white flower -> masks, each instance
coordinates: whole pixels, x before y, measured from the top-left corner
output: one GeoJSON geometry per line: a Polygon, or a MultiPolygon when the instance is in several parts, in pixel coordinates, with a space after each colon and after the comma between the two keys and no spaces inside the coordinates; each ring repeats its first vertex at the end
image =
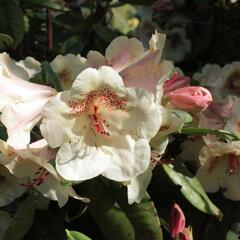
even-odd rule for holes
{"type": "Polygon", "coordinates": [[[87,56],[87,65],[96,69],[104,65],[110,66],[120,73],[120,75],[123,79],[125,86],[132,87],[137,87],[142,88],[155,94],[158,88],[158,84],[167,79],[173,68],[172,62],[168,61],[161,60],[162,52],[165,42],[165,35],[160,33],[156,31],[149,42],[149,50],[145,51],[143,46],[141,42],[135,38],[128,38],[124,36],[121,36],[113,40],[107,48],[105,53],[105,57],[97,51],[90,51],[87,56]]]}
{"type": "Polygon", "coordinates": [[[118,181],[127,181],[142,173],[148,168],[150,161],[150,148],[148,142],[157,132],[160,126],[161,118],[161,110],[159,106],[154,103],[154,95],[141,89],[125,88],[122,79],[116,71],[109,67],[103,66],[98,70],[91,68],[86,69],[76,78],[70,91],[65,91],[50,100],[45,106],[43,112],[43,121],[40,128],[43,136],[48,142],[51,147],[60,147],[56,160],[56,166],[57,170],[62,177],[69,180],[76,181],[89,179],[97,176],[101,174],[107,178],[118,181]]]}
{"type": "Polygon", "coordinates": [[[227,64],[222,68],[221,78],[222,80],[222,92],[226,94],[224,95],[234,94],[232,95],[240,96],[240,62],[236,62],[238,61],[227,64]]]}
{"type": "Polygon", "coordinates": [[[212,92],[219,92],[222,96],[226,97],[230,94],[238,96],[240,96],[240,62],[235,61],[231,63],[227,64],[222,68],[218,65],[214,64],[213,65],[209,64],[205,65],[203,68],[201,73],[197,73],[193,75],[194,79],[199,81],[204,85],[208,87],[210,87],[212,92]]]}
{"type": "Polygon", "coordinates": [[[41,111],[44,104],[55,94],[55,90],[46,86],[41,85],[28,82],[30,77],[27,71],[19,66],[13,61],[10,58],[5,52],[0,55],[0,103],[1,121],[7,129],[8,137],[8,143],[16,148],[24,148],[30,141],[30,132],[32,129],[41,118],[41,111]]]}
{"type": "Polygon", "coordinates": [[[202,68],[200,73],[196,73],[193,75],[193,79],[200,82],[202,86],[213,88],[221,88],[221,68],[219,65],[215,64],[207,64],[202,68]]]}
{"type": "Polygon", "coordinates": [[[82,57],[79,55],[68,54],[64,56],[60,55],[56,56],[54,60],[50,63],[53,70],[57,75],[59,78],[61,85],[64,90],[70,89],[71,86],[73,82],[79,73],[86,68],[86,59],[82,57]]]}
{"type": "Polygon", "coordinates": [[[235,141],[230,143],[218,142],[214,142],[205,147],[203,147],[200,153],[199,157],[201,166],[196,175],[202,185],[207,192],[216,192],[221,188],[225,189],[223,195],[227,198],[232,200],[239,201],[240,199],[240,190],[239,186],[240,176],[240,141],[235,141]]]}
{"type": "Polygon", "coordinates": [[[10,172],[19,178],[21,178],[21,184],[18,180],[19,187],[23,190],[34,188],[38,190],[41,194],[50,199],[58,202],[59,206],[61,207],[67,203],[69,195],[70,196],[83,201],[87,201],[89,200],[78,196],[75,192],[71,186],[63,186],[61,183],[61,178],[57,174],[55,170],[49,162],[49,160],[54,159],[56,154],[55,150],[50,149],[45,140],[40,140],[29,145],[27,149],[21,150],[16,150],[9,146],[8,144],[1,140],[0,143],[0,163],[4,165],[10,172]]]}
{"type": "Polygon", "coordinates": [[[240,105],[240,98],[236,98],[236,96],[233,100],[232,113],[224,128],[224,130],[232,132],[239,137],[240,137],[240,105]]]}
{"type": "Polygon", "coordinates": [[[151,180],[153,168],[158,164],[162,156],[163,155],[168,144],[168,135],[181,129],[183,122],[181,119],[173,115],[170,110],[164,109],[162,107],[162,122],[159,130],[155,137],[154,136],[150,142],[150,145],[152,150],[151,157],[151,162],[147,170],[133,179],[127,183],[128,199],[128,203],[131,204],[135,202],[138,203],[142,200],[146,192],[146,190],[151,180]]]}
{"type": "Polygon", "coordinates": [[[40,72],[41,70],[41,63],[38,61],[31,57],[26,57],[25,59],[15,63],[17,64],[17,65],[21,67],[26,71],[27,71],[27,72],[29,76],[29,78],[32,78],[35,74],[40,72]]]}

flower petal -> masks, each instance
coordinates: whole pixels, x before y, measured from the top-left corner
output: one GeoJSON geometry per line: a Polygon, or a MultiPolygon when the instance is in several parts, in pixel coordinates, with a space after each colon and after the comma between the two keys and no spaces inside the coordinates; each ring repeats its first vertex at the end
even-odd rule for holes
{"type": "Polygon", "coordinates": [[[112,154],[111,160],[109,165],[107,169],[101,174],[104,176],[112,180],[119,181],[128,181],[142,173],[147,169],[150,163],[150,147],[146,139],[139,139],[135,141],[131,136],[127,135],[125,136],[119,136],[115,139],[110,139],[114,142],[113,144],[117,146],[110,149],[109,150],[112,154]]]}
{"type": "Polygon", "coordinates": [[[74,124],[74,120],[70,113],[69,107],[68,106],[68,102],[70,99],[70,91],[65,91],[63,92],[58,94],[49,101],[46,104],[43,109],[42,114],[43,118],[42,123],[40,127],[41,132],[43,136],[47,141],[50,146],[54,148],[58,147],[69,140],[72,136],[74,138],[73,134],[71,130],[74,124]]]}
{"type": "Polygon", "coordinates": [[[58,172],[62,177],[71,181],[78,181],[90,179],[95,177],[101,174],[109,165],[110,159],[110,155],[108,155],[99,148],[95,146],[89,146],[84,143],[82,139],[79,139],[79,142],[75,143],[66,143],[62,146],[57,154],[56,161],[56,168],[58,172]]]}
{"type": "Polygon", "coordinates": [[[132,38],[128,39],[128,38],[124,36],[120,36],[113,40],[107,48],[106,51],[106,59],[111,62],[111,65],[115,70],[120,71],[129,65],[135,62],[141,58],[142,57],[143,57],[144,52],[144,48],[141,42],[135,38],[132,38]]]}

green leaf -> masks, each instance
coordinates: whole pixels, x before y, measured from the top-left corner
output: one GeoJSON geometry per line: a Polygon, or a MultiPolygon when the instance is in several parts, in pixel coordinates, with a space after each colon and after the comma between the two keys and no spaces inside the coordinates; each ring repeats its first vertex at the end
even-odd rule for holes
{"type": "Polygon", "coordinates": [[[240,234],[232,230],[229,230],[226,237],[226,240],[239,240],[240,235],[239,237],[239,235],[240,234]]]}
{"type": "Polygon", "coordinates": [[[75,36],[72,36],[63,42],[62,46],[60,50],[61,53],[64,54],[70,53],[75,54],[79,54],[85,46],[87,42],[87,38],[79,35],[75,36]]]}
{"type": "Polygon", "coordinates": [[[0,126],[0,139],[6,141],[8,137],[6,128],[2,126],[0,126]]]}
{"type": "Polygon", "coordinates": [[[24,0],[24,3],[27,3],[36,5],[42,7],[44,7],[59,11],[68,11],[69,9],[63,5],[59,3],[47,0],[24,0]]]}
{"type": "Polygon", "coordinates": [[[109,28],[99,23],[95,24],[93,24],[93,29],[99,37],[103,40],[108,43],[110,42],[117,37],[118,37],[118,34],[109,28]]]}
{"type": "Polygon", "coordinates": [[[66,229],[67,239],[68,240],[91,240],[90,238],[83,234],[79,232],[74,231],[70,231],[66,229]]]}
{"type": "Polygon", "coordinates": [[[95,180],[95,183],[89,184],[88,189],[89,194],[91,194],[87,196],[91,199],[91,203],[89,205],[89,210],[94,218],[98,223],[100,228],[106,237],[110,240],[136,239],[141,240],[151,239],[154,240],[162,240],[162,234],[159,219],[154,205],[150,198],[146,195],[142,202],[138,204],[129,205],[127,199],[127,192],[125,187],[120,187],[118,185],[111,183],[103,182],[99,180],[95,180]],[[99,203],[102,203],[100,208],[99,203]]]}
{"type": "Polygon", "coordinates": [[[0,33],[0,51],[2,51],[8,48],[12,45],[14,41],[13,41],[12,37],[6,34],[0,33]]]}
{"type": "Polygon", "coordinates": [[[127,201],[127,195],[122,192],[117,191],[119,192],[118,194],[114,194],[117,198],[117,202],[132,224],[134,228],[136,237],[136,239],[141,240],[151,239],[152,240],[159,240],[163,239],[161,230],[160,223],[158,216],[157,211],[154,205],[150,198],[146,193],[146,195],[142,201],[138,204],[136,203],[129,205],[127,201]]]}
{"type": "Polygon", "coordinates": [[[38,196],[37,196],[32,193],[20,204],[15,215],[14,216],[6,233],[4,240],[22,240],[31,227],[32,223],[33,223],[36,207],[38,200],[38,196]]]}
{"type": "Polygon", "coordinates": [[[213,215],[214,216],[221,220],[223,216],[222,212],[216,207],[208,197],[197,178],[193,176],[183,164],[178,164],[178,166],[176,166],[172,167],[172,165],[164,164],[162,166],[163,169],[166,173],[173,183],[181,187],[180,191],[183,195],[194,207],[207,214],[213,215]]]}
{"type": "Polygon", "coordinates": [[[106,186],[103,182],[98,179],[93,180],[88,182],[86,187],[88,192],[87,195],[90,198],[91,202],[88,209],[95,220],[99,225],[99,227],[107,239],[112,240],[121,240],[126,239],[131,240],[135,240],[135,233],[133,227],[127,217],[115,202],[112,196],[111,197],[112,192],[110,188],[106,186]]]}
{"type": "Polygon", "coordinates": [[[45,81],[47,83],[52,83],[57,91],[61,92],[62,90],[61,84],[58,77],[54,71],[53,71],[51,66],[47,61],[43,61],[41,65],[42,73],[42,77],[43,81],[45,81]]]}
{"type": "Polygon", "coordinates": [[[193,135],[205,135],[210,134],[215,135],[223,139],[227,139],[232,141],[236,141],[240,140],[235,134],[224,130],[220,130],[207,128],[197,128],[191,127],[193,128],[182,128],[180,132],[184,134],[193,135]]]}
{"type": "Polygon", "coordinates": [[[4,0],[0,1],[0,32],[8,35],[11,36],[14,41],[12,47],[15,48],[20,44],[23,38],[24,34],[24,20],[22,12],[15,0],[4,0]]]}
{"type": "Polygon", "coordinates": [[[174,115],[182,120],[185,124],[187,123],[191,123],[192,121],[192,116],[188,113],[183,111],[177,110],[171,110],[171,111],[174,115]]]}

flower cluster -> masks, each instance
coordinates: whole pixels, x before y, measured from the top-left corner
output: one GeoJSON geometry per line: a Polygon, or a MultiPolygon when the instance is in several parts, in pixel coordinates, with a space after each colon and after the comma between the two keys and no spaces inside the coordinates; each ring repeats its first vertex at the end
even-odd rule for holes
{"type": "Polygon", "coordinates": [[[168,135],[179,130],[183,124],[183,120],[173,114],[174,109],[197,113],[204,110],[213,100],[208,90],[201,87],[190,86],[189,78],[182,75],[172,62],[162,59],[162,52],[165,41],[165,35],[155,32],[150,40],[148,49],[144,49],[142,43],[135,38],[129,38],[121,36],[113,40],[106,50],[105,56],[96,51],[90,51],[85,59],[79,55],[69,54],[65,56],[57,56],[50,64],[64,91],[58,92],[50,86],[34,83],[37,75],[42,71],[40,62],[30,57],[18,62],[14,61],[5,53],[0,54],[0,100],[1,122],[7,133],[7,141],[1,140],[0,149],[1,153],[0,157],[2,182],[1,187],[6,190],[1,195],[1,206],[6,205],[25,192],[33,188],[37,190],[49,199],[58,201],[60,207],[65,204],[69,196],[85,201],[89,199],[79,197],[71,186],[64,186],[61,181],[66,180],[75,184],[101,175],[108,179],[119,182],[128,188],[128,203],[140,202],[151,178],[152,169],[160,160],[166,148],[168,140],[168,135]]]}

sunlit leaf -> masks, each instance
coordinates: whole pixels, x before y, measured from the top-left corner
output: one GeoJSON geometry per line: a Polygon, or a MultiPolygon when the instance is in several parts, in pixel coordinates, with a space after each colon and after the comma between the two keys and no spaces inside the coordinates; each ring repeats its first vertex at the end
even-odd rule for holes
{"type": "Polygon", "coordinates": [[[214,205],[205,192],[197,178],[193,176],[183,164],[178,164],[177,166],[173,167],[172,165],[164,164],[162,166],[164,170],[168,176],[174,184],[180,186],[180,191],[187,200],[196,208],[203,212],[214,216],[221,220],[223,216],[222,212],[214,205]]]}
{"type": "Polygon", "coordinates": [[[67,236],[67,240],[91,240],[90,238],[83,234],[79,232],[66,230],[67,236]]]}

